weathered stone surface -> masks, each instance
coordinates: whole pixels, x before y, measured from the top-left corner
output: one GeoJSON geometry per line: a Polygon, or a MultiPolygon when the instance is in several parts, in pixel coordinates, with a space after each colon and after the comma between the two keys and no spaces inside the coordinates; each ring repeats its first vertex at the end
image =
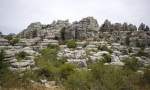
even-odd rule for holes
{"type": "Polygon", "coordinates": [[[50,39],[54,39],[56,37],[60,37],[60,30],[64,27],[70,26],[69,25],[69,21],[68,20],[62,21],[64,20],[59,20],[56,22],[55,20],[53,23],[46,25],[44,25],[39,22],[32,23],[27,27],[28,28],[23,31],[24,32],[19,33],[19,36],[23,38],[31,38],[29,39],[37,37],[50,39]]]}
{"type": "Polygon", "coordinates": [[[85,51],[83,50],[75,50],[73,51],[67,48],[68,49],[64,49],[64,50],[59,52],[58,55],[60,57],[62,57],[74,59],[84,59],[86,55],[85,51]]]}
{"type": "Polygon", "coordinates": [[[66,62],[72,64],[76,65],[81,68],[82,67],[87,67],[87,64],[85,59],[68,59],[68,62],[66,62]]]}
{"type": "Polygon", "coordinates": [[[111,57],[111,61],[114,62],[120,62],[119,56],[117,56],[114,54],[112,54],[111,57]]]}
{"type": "Polygon", "coordinates": [[[0,46],[6,46],[10,45],[8,40],[1,37],[0,38],[0,46]]]}
{"type": "Polygon", "coordinates": [[[98,60],[101,60],[102,59],[104,54],[107,54],[108,56],[109,52],[105,51],[100,51],[95,53],[94,53],[89,56],[92,61],[94,62],[98,60]]]}
{"type": "Polygon", "coordinates": [[[99,26],[97,20],[92,17],[86,17],[88,18],[84,18],[78,22],[77,21],[72,24],[68,29],[66,33],[66,38],[69,39],[71,38],[76,39],[83,40],[89,38],[93,38],[93,39],[98,37],[98,32],[99,26]]]}

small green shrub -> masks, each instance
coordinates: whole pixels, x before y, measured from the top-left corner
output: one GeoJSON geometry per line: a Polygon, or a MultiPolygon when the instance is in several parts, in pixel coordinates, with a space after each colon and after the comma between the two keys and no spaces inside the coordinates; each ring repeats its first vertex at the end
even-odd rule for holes
{"type": "Polygon", "coordinates": [[[47,48],[56,49],[60,48],[59,47],[58,45],[48,44],[47,48]]]}
{"type": "Polygon", "coordinates": [[[16,54],[15,55],[15,56],[18,61],[22,60],[26,58],[26,56],[27,56],[29,55],[25,52],[24,51],[20,52],[16,54]]]}
{"type": "Polygon", "coordinates": [[[14,45],[20,41],[21,40],[17,37],[12,36],[14,35],[8,35],[4,37],[6,38],[4,39],[7,39],[11,45],[14,45]]]}
{"type": "Polygon", "coordinates": [[[68,76],[74,72],[75,68],[75,66],[71,64],[64,64],[59,67],[60,78],[63,79],[67,79],[68,76]]]}
{"type": "Polygon", "coordinates": [[[98,50],[104,51],[108,51],[110,53],[114,52],[105,45],[100,45],[99,47],[98,45],[98,50]]]}
{"type": "Polygon", "coordinates": [[[103,54],[103,58],[104,57],[102,61],[102,62],[107,63],[111,62],[111,55],[107,54],[103,54]]]}
{"type": "MultiPolygon", "coordinates": [[[[8,71],[8,64],[4,62],[4,59],[5,59],[5,53],[4,50],[0,50],[0,79],[2,79],[4,74],[8,71]]],[[[2,81],[0,80],[0,81],[2,81]]]]}
{"type": "Polygon", "coordinates": [[[150,85],[150,70],[148,69],[147,68],[144,72],[143,78],[144,82],[149,83],[150,85]]]}
{"type": "Polygon", "coordinates": [[[65,80],[64,85],[66,89],[67,90],[93,90],[89,88],[91,88],[90,84],[91,86],[91,80],[90,82],[91,78],[90,73],[89,72],[85,70],[80,70],[82,71],[77,71],[68,76],[67,80],[65,80]]]}
{"type": "Polygon", "coordinates": [[[128,51],[130,53],[134,52],[133,51],[132,48],[129,48],[128,51]]]}
{"type": "Polygon", "coordinates": [[[132,58],[128,58],[124,60],[123,60],[125,64],[124,68],[135,71],[139,69],[140,66],[141,68],[142,64],[138,61],[139,60],[134,57],[130,57],[132,58]]]}
{"type": "Polygon", "coordinates": [[[20,39],[18,38],[13,38],[10,42],[11,45],[14,45],[20,41],[20,39]]]}
{"type": "Polygon", "coordinates": [[[66,43],[69,49],[70,48],[76,48],[77,45],[75,40],[68,40],[70,41],[66,41],[68,42],[66,43]]]}
{"type": "Polygon", "coordinates": [[[137,56],[141,56],[150,57],[149,54],[144,52],[144,49],[142,49],[136,54],[134,55],[137,56]]]}

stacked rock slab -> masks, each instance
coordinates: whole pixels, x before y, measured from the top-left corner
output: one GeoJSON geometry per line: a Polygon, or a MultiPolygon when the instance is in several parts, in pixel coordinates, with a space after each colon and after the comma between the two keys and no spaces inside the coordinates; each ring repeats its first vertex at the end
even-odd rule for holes
{"type": "Polygon", "coordinates": [[[62,21],[64,20],[59,20],[57,21],[58,22],[54,21],[50,24],[46,25],[44,25],[39,22],[32,23],[27,27],[28,28],[24,30],[20,33],[19,34],[20,37],[23,38],[29,38],[29,39],[37,37],[51,39],[51,38],[60,37],[60,31],[63,27],[67,27],[69,25],[69,21],[68,20],[62,21]]]}
{"type": "Polygon", "coordinates": [[[72,39],[83,40],[89,38],[97,38],[98,36],[98,32],[99,26],[97,20],[92,17],[86,17],[88,18],[84,18],[78,22],[76,21],[77,22],[73,22],[73,23],[68,29],[67,31],[66,29],[66,33],[65,37],[68,39],[72,39]]]}
{"type": "Polygon", "coordinates": [[[68,39],[80,39],[78,40],[82,39],[93,38],[91,39],[95,38],[98,38],[98,34],[99,26],[97,20],[92,17],[86,17],[88,18],[84,18],[78,22],[74,22],[73,24],[70,24],[68,20],[63,21],[63,20],[54,21],[50,24],[46,25],[42,25],[40,22],[32,23],[22,32],[19,35],[20,37],[25,38],[32,38],[39,37],[49,39],[57,39],[61,38],[61,32],[62,28],[66,27],[65,28],[65,38],[68,39]]]}

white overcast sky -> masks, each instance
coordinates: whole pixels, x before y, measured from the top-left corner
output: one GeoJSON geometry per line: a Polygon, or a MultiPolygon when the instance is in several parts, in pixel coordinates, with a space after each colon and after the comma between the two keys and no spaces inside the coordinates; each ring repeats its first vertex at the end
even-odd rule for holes
{"type": "Polygon", "coordinates": [[[99,24],[103,23],[105,19],[108,19],[113,22],[121,22],[121,23],[125,22],[132,23],[136,25],[138,25],[142,22],[150,26],[150,0],[0,0],[0,32],[1,30],[4,34],[11,33],[17,33],[21,31],[27,27],[31,22],[35,22],[39,21],[44,24],[48,24],[55,20],[61,19],[62,20],[69,19],[70,21],[71,22],[77,20],[77,21],[83,18],[83,17],[92,16],[98,20],[99,24]]]}

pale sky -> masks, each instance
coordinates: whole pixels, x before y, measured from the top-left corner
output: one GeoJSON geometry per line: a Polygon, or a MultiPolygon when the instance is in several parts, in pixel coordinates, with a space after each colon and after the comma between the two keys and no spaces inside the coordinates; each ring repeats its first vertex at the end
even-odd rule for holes
{"type": "Polygon", "coordinates": [[[0,0],[0,32],[1,30],[4,34],[11,33],[17,33],[21,31],[27,27],[31,22],[37,22],[39,21],[44,24],[49,24],[54,20],[62,19],[61,20],[69,19],[70,22],[74,21],[78,21],[84,17],[92,16],[98,20],[99,24],[103,23],[105,19],[109,19],[112,22],[119,22],[121,23],[126,22],[138,25],[142,22],[150,26],[150,0],[0,0]]]}

